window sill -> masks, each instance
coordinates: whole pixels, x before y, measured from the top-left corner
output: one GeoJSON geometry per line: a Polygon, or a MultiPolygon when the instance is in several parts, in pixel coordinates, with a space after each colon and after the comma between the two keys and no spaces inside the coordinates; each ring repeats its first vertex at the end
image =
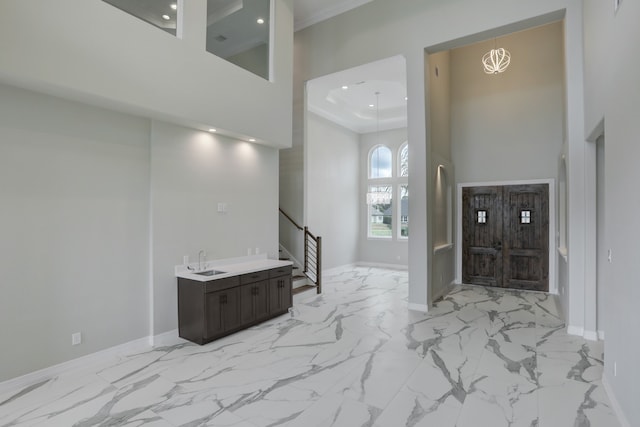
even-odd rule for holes
{"type": "Polygon", "coordinates": [[[452,249],[453,248],[453,244],[451,243],[447,244],[446,244],[435,246],[433,250],[434,254],[438,254],[436,253],[447,251],[452,249]]]}

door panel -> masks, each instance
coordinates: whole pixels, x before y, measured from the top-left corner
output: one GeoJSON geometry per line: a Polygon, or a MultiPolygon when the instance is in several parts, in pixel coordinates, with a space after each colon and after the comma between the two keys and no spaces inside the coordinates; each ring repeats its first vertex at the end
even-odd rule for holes
{"type": "Polygon", "coordinates": [[[503,189],[505,203],[504,216],[504,243],[503,247],[504,267],[504,287],[542,291],[548,291],[548,229],[549,225],[548,198],[548,184],[538,185],[506,186],[503,189]]]}
{"type": "Polygon", "coordinates": [[[502,231],[502,193],[499,187],[468,187],[463,189],[463,279],[464,283],[470,283],[502,287],[502,253],[501,249],[502,231]]]}
{"type": "Polygon", "coordinates": [[[462,215],[463,227],[463,282],[482,285],[542,291],[548,291],[548,258],[549,254],[548,229],[548,185],[544,184],[528,185],[482,187],[463,187],[462,215]]]}

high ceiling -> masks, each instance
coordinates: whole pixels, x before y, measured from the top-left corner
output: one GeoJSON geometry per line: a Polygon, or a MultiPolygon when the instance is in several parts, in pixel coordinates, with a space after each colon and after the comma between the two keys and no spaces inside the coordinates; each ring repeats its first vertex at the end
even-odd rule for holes
{"type": "Polygon", "coordinates": [[[301,29],[355,8],[372,1],[373,0],[294,0],[294,10],[295,30],[297,31],[301,29]]]}
{"type": "MultiPolygon", "coordinates": [[[[403,57],[397,56],[356,67],[312,80],[307,84],[307,110],[357,133],[365,133],[406,127],[407,121],[406,65],[403,57]]],[[[370,0],[294,0],[295,29],[298,30],[370,2],[370,0]]]]}
{"type": "Polygon", "coordinates": [[[407,127],[407,117],[406,65],[404,57],[396,56],[311,80],[307,85],[307,110],[357,133],[365,133],[407,127]]]}

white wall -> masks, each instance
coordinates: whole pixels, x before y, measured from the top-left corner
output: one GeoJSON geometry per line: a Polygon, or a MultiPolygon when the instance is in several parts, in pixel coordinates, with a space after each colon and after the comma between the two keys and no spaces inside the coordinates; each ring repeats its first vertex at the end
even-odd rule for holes
{"type": "MultiPolygon", "coordinates": [[[[393,157],[394,178],[389,181],[394,186],[394,195],[399,193],[397,189],[402,181],[397,178],[399,148],[407,141],[407,128],[402,128],[374,133],[360,134],[359,170],[360,191],[357,197],[360,221],[359,230],[359,261],[369,263],[390,264],[404,266],[408,265],[408,240],[398,239],[397,235],[399,228],[399,220],[396,209],[398,209],[399,197],[394,196],[393,204],[394,212],[392,219],[393,237],[390,239],[368,238],[369,207],[366,203],[366,194],[368,190],[368,156],[373,147],[380,144],[384,144],[391,150],[393,157]]],[[[409,220],[409,241],[412,237],[412,219],[410,215],[409,220]]],[[[412,202],[413,191],[410,186],[409,191],[409,206],[412,202]]],[[[410,177],[413,171],[409,169],[410,177]]]]}
{"type": "Polygon", "coordinates": [[[312,113],[307,113],[307,139],[306,150],[307,160],[306,191],[309,196],[306,201],[307,224],[311,232],[322,237],[322,268],[327,269],[354,263],[359,260],[358,251],[360,220],[359,209],[363,199],[359,186],[360,168],[359,135],[312,113]]]}
{"type": "MultiPolygon", "coordinates": [[[[303,116],[301,112],[305,81],[334,72],[400,54],[404,55],[407,61],[408,109],[408,136],[411,149],[409,184],[412,192],[410,211],[412,225],[409,243],[409,303],[424,307],[430,302],[427,288],[432,260],[430,235],[427,231],[427,223],[431,208],[427,203],[427,177],[432,175],[429,157],[431,143],[426,127],[427,114],[425,102],[429,89],[426,79],[425,49],[437,48],[441,44],[476,35],[499,27],[508,26],[509,33],[528,19],[543,16],[566,9],[568,28],[565,36],[567,51],[567,72],[573,76],[572,84],[567,87],[567,109],[568,113],[567,138],[576,158],[572,178],[580,176],[581,151],[584,131],[582,93],[576,86],[582,86],[582,12],[580,0],[543,0],[534,2],[491,0],[480,2],[450,2],[415,0],[401,0],[395,1],[376,0],[360,7],[297,32],[295,36],[296,72],[294,76],[294,129],[300,129],[303,116]]],[[[574,205],[579,206],[585,189],[578,186],[574,192],[574,205]]],[[[584,268],[584,258],[576,255],[576,268],[584,268]]],[[[294,144],[298,143],[301,133],[294,133],[294,144]]],[[[578,220],[575,230],[584,230],[578,220]]],[[[570,279],[580,281],[579,274],[570,279]]],[[[578,179],[571,179],[572,184],[578,183],[578,179]]],[[[482,38],[491,37],[485,33],[482,38]]]]}
{"type": "Polygon", "coordinates": [[[293,0],[275,0],[275,33],[273,39],[273,77],[269,82],[206,51],[206,0],[184,0],[184,35],[181,40],[100,0],[5,0],[0,3],[0,50],[2,54],[0,81],[30,88],[159,119],[204,128],[213,126],[247,136],[252,136],[273,147],[289,147],[291,143],[291,98],[293,11],[293,0]]]}
{"type": "Polygon", "coordinates": [[[561,154],[564,135],[564,72],[562,22],[552,24],[498,38],[498,45],[509,50],[512,56],[511,64],[505,73],[497,75],[487,75],[482,70],[481,58],[494,44],[493,40],[453,50],[451,54],[451,104],[452,108],[451,129],[453,162],[456,167],[456,183],[557,178],[558,169],[557,164],[561,154]]]}
{"type": "Polygon", "coordinates": [[[451,53],[448,49],[447,50],[429,55],[427,76],[429,88],[429,123],[431,146],[432,183],[429,187],[429,202],[433,207],[433,218],[429,232],[433,237],[432,241],[433,249],[433,261],[430,275],[431,279],[430,297],[431,301],[446,293],[448,286],[455,280],[455,193],[455,178],[451,152],[451,133],[452,129],[451,112],[451,53]]]}
{"type": "Polygon", "coordinates": [[[428,76],[430,89],[429,94],[430,113],[429,124],[431,143],[431,153],[447,161],[451,161],[451,133],[452,129],[451,114],[451,52],[448,50],[429,55],[429,61],[428,76]]]}
{"type": "Polygon", "coordinates": [[[7,344],[0,353],[0,381],[137,339],[177,329],[176,281],[173,268],[187,255],[195,262],[199,249],[207,250],[208,259],[246,256],[248,247],[277,258],[278,153],[275,149],[157,121],[148,120],[0,84],[0,174],[2,206],[0,222],[0,272],[3,278],[0,305],[0,334],[7,344]],[[70,336],[77,331],[83,334],[83,344],[72,347],[70,336]],[[218,214],[217,203],[227,203],[228,213],[218,214]]]}
{"type": "MultiPolygon", "coordinates": [[[[303,173],[304,169],[304,158],[303,160],[304,147],[296,144],[293,148],[280,150],[279,155],[279,207],[297,223],[301,227],[305,226],[304,215],[304,201],[302,195],[305,194],[303,173]]],[[[279,220],[279,243],[299,262],[304,263],[304,233],[296,228],[294,224],[281,214],[279,220]]]]}
{"type": "Polygon", "coordinates": [[[605,380],[615,401],[619,404],[628,425],[636,425],[640,417],[640,407],[637,403],[637,397],[640,393],[640,371],[637,366],[640,344],[636,338],[640,325],[640,313],[638,309],[640,298],[640,288],[637,284],[638,242],[640,238],[640,224],[636,215],[640,208],[640,199],[634,195],[633,185],[640,180],[638,136],[640,132],[640,87],[637,76],[640,65],[640,55],[637,49],[629,48],[640,39],[640,28],[637,23],[640,16],[640,6],[638,2],[623,1],[618,12],[615,16],[612,3],[588,0],[585,3],[585,26],[591,34],[585,39],[585,57],[592,59],[586,63],[585,102],[587,107],[586,122],[587,132],[598,126],[598,122],[604,117],[606,145],[604,188],[606,196],[605,219],[606,246],[612,249],[612,263],[607,265],[604,272],[607,294],[604,311],[607,328],[605,338],[605,380]],[[617,368],[617,377],[614,373],[614,363],[617,368]]]}
{"type": "Polygon", "coordinates": [[[597,177],[596,181],[597,209],[597,237],[596,235],[597,244],[596,248],[597,254],[597,266],[596,271],[597,277],[596,281],[597,285],[597,331],[604,333],[607,327],[606,325],[605,302],[610,296],[610,289],[607,285],[605,274],[608,255],[605,229],[606,225],[605,217],[606,213],[605,172],[605,145],[604,136],[598,139],[596,148],[597,152],[597,162],[596,167],[597,177]]]}
{"type": "Polygon", "coordinates": [[[0,85],[0,216],[0,274],[2,278],[0,304],[0,334],[3,344],[0,353],[0,381],[142,337],[148,335],[149,193],[149,121],[4,85],[0,85]],[[71,333],[82,332],[83,344],[71,347],[71,333]]]}
{"type": "Polygon", "coordinates": [[[182,263],[184,254],[196,262],[199,250],[205,249],[208,260],[244,256],[250,247],[254,254],[256,248],[276,259],[278,255],[278,151],[269,147],[232,140],[226,137],[155,121],[152,125],[151,152],[151,204],[153,283],[153,334],[157,335],[177,328],[177,298],[174,266],[182,263]],[[226,203],[228,207],[226,215],[217,212],[218,203],[226,203]]]}

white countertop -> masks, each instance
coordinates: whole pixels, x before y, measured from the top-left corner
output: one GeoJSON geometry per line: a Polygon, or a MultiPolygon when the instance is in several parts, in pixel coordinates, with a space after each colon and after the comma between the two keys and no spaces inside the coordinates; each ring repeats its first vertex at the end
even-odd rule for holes
{"type": "MultiPolygon", "coordinates": [[[[175,276],[196,281],[206,282],[258,271],[293,265],[291,261],[274,260],[268,259],[266,254],[257,255],[234,258],[215,260],[203,262],[202,271],[213,270],[223,271],[225,274],[218,274],[211,276],[205,276],[197,274],[187,269],[187,265],[182,265],[175,266],[175,276]]],[[[188,266],[197,270],[199,266],[197,262],[188,265],[188,266]]]]}

